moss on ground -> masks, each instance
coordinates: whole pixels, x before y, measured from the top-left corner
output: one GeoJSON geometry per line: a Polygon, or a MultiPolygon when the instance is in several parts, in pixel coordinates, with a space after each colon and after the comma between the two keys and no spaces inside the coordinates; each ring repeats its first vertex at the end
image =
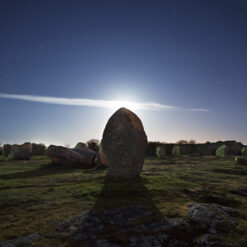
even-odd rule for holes
{"type": "MultiPolygon", "coordinates": [[[[247,189],[247,166],[236,165],[233,157],[220,158],[216,157],[194,157],[182,156],[163,159],[148,157],[145,162],[141,178],[132,180],[111,178],[105,177],[106,171],[97,169],[83,170],[77,167],[71,167],[52,165],[47,157],[36,156],[28,161],[8,161],[1,157],[0,164],[0,242],[9,239],[36,232],[42,235],[50,233],[54,231],[58,222],[75,216],[89,209],[99,210],[131,205],[144,205],[152,208],[165,217],[182,217],[186,218],[187,206],[190,202],[209,203],[214,202],[237,209],[238,213],[237,222],[237,227],[224,237],[227,246],[247,246],[247,197],[235,192],[241,189],[247,189]]],[[[67,243],[62,243],[57,240],[50,240],[46,238],[39,242],[35,246],[65,246],[67,243]]]]}

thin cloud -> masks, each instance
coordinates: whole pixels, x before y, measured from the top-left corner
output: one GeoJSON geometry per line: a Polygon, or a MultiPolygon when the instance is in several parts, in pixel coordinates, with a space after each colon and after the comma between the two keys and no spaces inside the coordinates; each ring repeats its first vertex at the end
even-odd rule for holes
{"type": "MultiPolygon", "coordinates": [[[[135,102],[127,101],[105,100],[96,99],[78,98],[72,98],[54,97],[44,96],[30,95],[16,94],[12,94],[0,93],[0,98],[3,98],[19,100],[44,103],[51,104],[66,105],[81,106],[98,107],[116,109],[114,108],[126,107],[131,109],[154,110],[174,110],[179,109],[178,107],[169,105],[165,105],[154,102],[135,102]]],[[[203,111],[205,112],[209,110],[205,109],[202,109],[193,108],[187,110],[194,111],[203,111]]]]}
{"type": "Polygon", "coordinates": [[[192,108],[188,109],[189,111],[198,112],[209,112],[209,110],[208,109],[198,108],[192,108]]]}

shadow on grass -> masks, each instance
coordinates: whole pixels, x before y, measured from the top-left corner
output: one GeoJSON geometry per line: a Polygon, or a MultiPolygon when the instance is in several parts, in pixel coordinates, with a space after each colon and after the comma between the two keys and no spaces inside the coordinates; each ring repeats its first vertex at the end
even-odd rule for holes
{"type": "Polygon", "coordinates": [[[147,183],[147,179],[142,177],[135,179],[128,179],[113,177],[106,176],[103,183],[103,187],[101,191],[97,197],[97,199],[92,209],[97,211],[102,210],[115,208],[128,206],[132,205],[139,206],[144,206],[148,208],[152,211],[157,213],[160,217],[162,215],[156,206],[152,198],[151,194],[145,185],[147,183]]]}
{"type": "Polygon", "coordinates": [[[80,167],[76,166],[56,165],[51,163],[52,164],[43,165],[36,169],[20,172],[16,173],[12,173],[4,174],[0,175],[0,179],[15,179],[28,178],[32,178],[37,177],[50,175],[64,173],[70,173],[75,171],[75,167],[76,168],[80,169],[80,167]]]}

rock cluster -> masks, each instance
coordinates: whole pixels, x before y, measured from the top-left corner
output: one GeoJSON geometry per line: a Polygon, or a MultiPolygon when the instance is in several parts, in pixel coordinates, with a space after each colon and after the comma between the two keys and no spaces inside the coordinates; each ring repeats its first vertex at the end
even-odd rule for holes
{"type": "Polygon", "coordinates": [[[51,158],[51,159],[54,164],[69,165],[77,165],[85,167],[91,167],[94,163],[95,158],[96,156],[96,152],[88,148],[76,149],[71,149],[61,146],[50,145],[46,151],[46,155],[51,158]]]}
{"type": "Polygon", "coordinates": [[[120,177],[131,178],[139,177],[142,169],[145,157],[145,151],[147,143],[147,138],[141,121],[134,113],[129,110],[125,108],[121,108],[114,113],[108,121],[104,130],[102,142],[102,149],[104,154],[105,160],[107,160],[109,168],[108,169],[108,175],[120,177]]]}

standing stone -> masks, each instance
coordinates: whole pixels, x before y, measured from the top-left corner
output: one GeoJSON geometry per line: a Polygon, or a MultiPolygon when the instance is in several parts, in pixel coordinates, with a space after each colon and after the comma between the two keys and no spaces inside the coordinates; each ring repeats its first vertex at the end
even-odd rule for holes
{"type": "Polygon", "coordinates": [[[179,146],[175,146],[174,145],[173,150],[172,152],[173,156],[177,157],[180,156],[180,147],[179,146]]]}
{"type": "Polygon", "coordinates": [[[219,157],[223,157],[227,156],[228,152],[228,150],[229,150],[227,145],[223,145],[219,147],[216,151],[216,156],[219,157]]]}
{"type": "Polygon", "coordinates": [[[108,173],[109,176],[114,176],[128,178],[132,178],[139,177],[142,169],[145,157],[145,151],[147,143],[147,138],[141,121],[134,113],[129,110],[125,108],[121,108],[115,112],[108,121],[103,134],[102,145],[103,152],[107,161],[109,166],[108,173]]]}
{"type": "Polygon", "coordinates": [[[156,153],[157,157],[161,158],[162,159],[166,158],[166,150],[165,145],[159,145],[156,149],[156,153]]]}
{"type": "Polygon", "coordinates": [[[241,151],[241,155],[243,156],[247,156],[247,147],[243,147],[241,151]]]}

